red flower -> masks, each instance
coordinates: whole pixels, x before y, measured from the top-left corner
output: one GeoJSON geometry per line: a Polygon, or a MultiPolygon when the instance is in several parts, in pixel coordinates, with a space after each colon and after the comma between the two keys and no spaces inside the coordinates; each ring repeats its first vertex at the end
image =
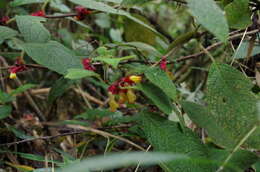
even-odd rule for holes
{"type": "Polygon", "coordinates": [[[45,17],[46,17],[46,16],[45,12],[40,10],[40,11],[35,12],[30,15],[32,16],[45,17]]]}
{"type": "Polygon", "coordinates": [[[113,94],[119,94],[119,92],[123,92],[126,93],[127,91],[127,89],[122,88],[124,87],[131,86],[135,84],[140,82],[142,78],[140,77],[142,76],[133,75],[128,76],[124,77],[119,80],[115,82],[111,85],[108,87],[108,91],[113,94]]]}
{"type": "Polygon", "coordinates": [[[166,71],[167,65],[167,60],[165,56],[164,55],[161,59],[160,64],[160,68],[165,71],[166,71]]]}
{"type": "Polygon", "coordinates": [[[77,13],[76,19],[79,20],[84,20],[86,15],[91,14],[91,13],[92,12],[87,9],[81,6],[76,6],[75,9],[77,13]]]}
{"type": "Polygon", "coordinates": [[[9,78],[11,79],[15,79],[16,77],[16,73],[24,71],[28,69],[26,66],[21,60],[17,59],[14,66],[11,66],[9,69],[10,74],[9,78]]]}
{"type": "Polygon", "coordinates": [[[6,25],[7,23],[10,19],[8,16],[3,16],[0,20],[0,25],[6,25]]]}
{"type": "Polygon", "coordinates": [[[89,58],[84,58],[82,61],[82,63],[84,67],[84,69],[92,71],[95,71],[96,69],[91,63],[91,59],[89,58]]]}

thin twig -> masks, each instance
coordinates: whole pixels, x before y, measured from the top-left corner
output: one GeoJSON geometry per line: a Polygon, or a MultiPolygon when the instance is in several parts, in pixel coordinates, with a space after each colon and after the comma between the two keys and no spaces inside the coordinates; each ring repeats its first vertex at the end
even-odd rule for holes
{"type": "MultiPolygon", "coordinates": [[[[178,62],[179,62],[191,59],[196,58],[205,54],[205,52],[204,51],[200,51],[200,52],[190,55],[181,57],[176,60],[178,62]]],[[[216,43],[211,45],[206,48],[207,52],[208,51],[212,50],[223,44],[222,42],[218,42],[216,43]]],[[[243,37],[244,33],[241,33],[237,34],[230,36],[228,40],[230,40],[228,41],[234,40],[238,38],[243,37]]],[[[252,35],[259,32],[259,30],[257,29],[250,31],[245,34],[246,35],[252,35]]]]}
{"type": "Polygon", "coordinates": [[[88,131],[92,132],[105,137],[110,137],[120,140],[129,144],[143,151],[145,151],[145,149],[131,141],[122,137],[111,134],[107,132],[96,129],[89,127],[85,127],[77,125],[66,125],[70,128],[77,129],[81,130],[88,131]]]}
{"type": "Polygon", "coordinates": [[[52,136],[45,136],[39,137],[28,139],[23,140],[19,141],[13,142],[8,143],[0,144],[1,148],[3,146],[8,146],[15,145],[23,143],[30,142],[41,139],[42,140],[46,140],[53,139],[59,137],[71,135],[80,134],[85,132],[87,131],[74,131],[76,132],[72,132],[60,134],[52,136]]]}

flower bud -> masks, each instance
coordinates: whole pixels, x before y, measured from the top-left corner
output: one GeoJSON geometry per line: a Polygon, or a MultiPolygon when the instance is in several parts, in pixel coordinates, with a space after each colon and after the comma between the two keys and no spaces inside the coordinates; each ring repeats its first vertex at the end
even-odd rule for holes
{"type": "Polygon", "coordinates": [[[134,75],[132,75],[128,78],[135,83],[140,83],[142,79],[142,77],[140,76],[134,75]]]}
{"type": "Polygon", "coordinates": [[[16,79],[17,77],[16,73],[10,73],[9,78],[12,79],[16,79]]]}

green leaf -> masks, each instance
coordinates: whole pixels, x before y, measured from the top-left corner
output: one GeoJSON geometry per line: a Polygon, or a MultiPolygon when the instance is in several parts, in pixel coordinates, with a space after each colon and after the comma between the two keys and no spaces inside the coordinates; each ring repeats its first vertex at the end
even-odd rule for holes
{"type": "Polygon", "coordinates": [[[8,27],[2,26],[0,26],[0,45],[4,40],[9,39],[17,35],[18,33],[18,32],[8,27]]]}
{"type": "MultiPolygon", "coordinates": [[[[205,147],[201,142],[197,136],[190,130],[186,128],[182,132],[177,123],[163,119],[157,114],[149,114],[148,112],[144,112],[141,114],[142,118],[142,123],[141,127],[143,128],[145,135],[151,145],[154,147],[155,151],[165,152],[172,153],[182,153],[188,155],[192,158],[207,159],[207,151],[205,147]]],[[[165,164],[169,171],[191,171],[189,169],[193,169],[192,171],[205,171],[202,166],[194,162],[178,162],[180,161],[174,162],[174,161],[165,164]]]]}
{"type": "MultiPolygon", "coordinates": [[[[141,127],[143,128],[145,135],[152,146],[154,147],[155,151],[184,154],[189,156],[191,160],[185,161],[178,161],[166,163],[161,167],[168,169],[168,171],[190,171],[207,172],[216,171],[221,164],[222,164],[226,157],[230,152],[225,150],[221,150],[209,147],[209,146],[202,144],[198,136],[191,131],[190,129],[186,128],[181,129],[177,123],[167,120],[159,116],[159,114],[154,114],[146,112],[143,112],[140,114],[142,119],[142,123],[141,127]]],[[[241,171],[248,167],[257,161],[257,155],[248,151],[240,150],[235,153],[223,171],[228,172],[234,172],[241,171]]]]}
{"type": "Polygon", "coordinates": [[[127,56],[119,58],[112,58],[105,56],[100,56],[93,59],[93,60],[98,61],[102,61],[110,65],[115,68],[117,68],[118,65],[121,61],[126,60],[132,59],[137,57],[134,55],[130,55],[132,56],[127,56]]]}
{"type": "Polygon", "coordinates": [[[177,154],[158,153],[146,152],[132,152],[130,153],[116,153],[104,156],[99,156],[93,157],[89,159],[84,160],[78,163],[76,163],[57,171],[62,172],[72,172],[70,171],[76,172],[97,171],[116,169],[116,168],[123,167],[140,164],[141,165],[149,165],[156,164],[167,161],[174,160],[188,159],[188,157],[177,154]]]}
{"type": "MultiPolygon", "coordinates": [[[[234,148],[248,133],[253,128],[258,124],[257,109],[257,104],[258,98],[250,91],[253,86],[251,81],[242,74],[242,73],[226,64],[213,64],[210,70],[207,84],[208,88],[207,101],[208,106],[206,107],[188,102],[183,102],[182,104],[185,111],[193,121],[201,127],[206,129],[209,135],[216,143],[229,148],[234,148]]],[[[243,146],[259,149],[260,147],[260,130],[258,127],[251,137],[249,138],[243,146]]]]}
{"type": "Polygon", "coordinates": [[[132,16],[128,13],[122,10],[118,9],[116,9],[104,3],[91,0],[69,0],[72,2],[83,6],[87,8],[92,9],[109,13],[114,14],[120,15],[124,16],[128,18],[145,27],[153,32],[163,39],[165,39],[166,38],[154,29],[148,25],[146,24],[142,21],[132,16]]]}
{"type": "Polygon", "coordinates": [[[10,1],[10,6],[13,7],[17,7],[18,6],[30,4],[37,3],[42,3],[46,0],[15,0],[11,2],[10,1]]]}
{"type": "Polygon", "coordinates": [[[172,103],[171,102],[169,98],[161,89],[154,85],[150,83],[142,83],[137,85],[137,88],[145,94],[160,110],[167,114],[168,114],[172,113],[173,109],[172,103]]]}
{"type": "Polygon", "coordinates": [[[15,16],[16,19],[18,27],[23,36],[26,41],[26,42],[37,43],[44,43],[50,40],[50,35],[49,31],[45,28],[41,22],[43,22],[47,20],[44,18],[32,16],[15,16]]]}
{"type": "MultiPolygon", "coordinates": [[[[142,25],[133,21],[133,20],[127,18],[125,23],[124,26],[124,36],[126,41],[129,42],[141,42],[154,46],[156,45],[156,35],[151,31],[142,25]]],[[[133,14],[133,16],[143,22],[152,27],[148,20],[144,17],[140,15],[136,14],[133,14]]]]}
{"type": "Polygon", "coordinates": [[[251,17],[251,15],[249,7],[249,0],[236,0],[226,6],[225,9],[226,14],[229,25],[231,28],[240,29],[244,29],[250,25],[252,24],[251,17]]]}
{"type": "Polygon", "coordinates": [[[176,99],[177,95],[177,91],[175,86],[171,80],[164,71],[157,67],[151,67],[150,69],[149,67],[147,71],[145,71],[145,75],[153,84],[162,89],[165,94],[174,100],[176,99]]]}
{"type": "Polygon", "coordinates": [[[224,42],[226,42],[228,37],[228,33],[229,31],[227,22],[223,12],[218,6],[214,0],[187,0],[189,9],[190,9],[190,12],[198,21],[201,24],[208,30],[214,34],[217,38],[224,42]]]}
{"type": "Polygon", "coordinates": [[[0,120],[5,118],[9,116],[11,114],[12,108],[10,105],[4,105],[0,106],[0,120]]]}
{"type": "Polygon", "coordinates": [[[63,78],[61,78],[56,81],[55,82],[52,86],[50,91],[48,95],[48,102],[51,104],[59,97],[63,95],[68,88],[74,83],[76,82],[73,80],[66,79],[62,77],[63,78]]]}
{"type": "Polygon", "coordinates": [[[17,88],[10,93],[10,95],[14,96],[27,90],[36,86],[37,85],[31,84],[27,84],[23,85],[17,88]]]}
{"type": "Polygon", "coordinates": [[[98,77],[100,76],[96,73],[95,72],[83,69],[69,69],[67,75],[66,74],[65,78],[70,79],[80,79],[85,77],[89,77],[93,76],[98,77]]]}
{"type": "Polygon", "coordinates": [[[137,50],[142,51],[148,53],[149,53],[155,56],[162,56],[162,55],[157,49],[152,46],[151,45],[140,42],[126,42],[122,43],[117,43],[118,46],[128,46],[133,48],[134,49],[139,49],[137,50]]]}
{"type": "Polygon", "coordinates": [[[93,120],[98,119],[96,118],[109,117],[116,116],[118,112],[112,112],[106,109],[88,109],[83,113],[74,117],[74,119],[78,119],[93,120]]]}
{"type": "Polygon", "coordinates": [[[61,74],[66,74],[68,69],[73,68],[83,68],[80,58],[79,58],[69,49],[65,47],[61,44],[55,41],[51,41],[47,43],[29,43],[23,44],[21,45],[29,56],[39,64],[40,64],[48,68],[61,74]]]}

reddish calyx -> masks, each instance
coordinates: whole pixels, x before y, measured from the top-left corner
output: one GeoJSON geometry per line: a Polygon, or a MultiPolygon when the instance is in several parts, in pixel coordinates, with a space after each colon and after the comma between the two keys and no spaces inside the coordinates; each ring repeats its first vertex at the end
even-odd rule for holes
{"type": "Polygon", "coordinates": [[[96,69],[91,63],[91,59],[89,58],[84,58],[82,61],[82,62],[84,69],[92,71],[95,71],[96,69]]]}
{"type": "Polygon", "coordinates": [[[45,17],[46,17],[46,15],[44,11],[40,10],[40,11],[35,12],[30,15],[32,16],[45,17]]]}
{"type": "Polygon", "coordinates": [[[167,60],[165,56],[162,56],[161,60],[159,64],[160,64],[160,68],[165,71],[167,70],[167,60]]]}
{"type": "MultiPolygon", "coordinates": [[[[123,88],[124,87],[131,86],[135,84],[136,82],[130,78],[134,75],[131,76],[127,76],[122,78],[111,85],[110,86],[108,89],[108,91],[112,94],[119,94],[119,92],[125,92],[128,90],[123,88]]],[[[141,76],[136,76],[139,77],[141,78],[141,76]]]]}
{"type": "Polygon", "coordinates": [[[9,78],[11,79],[15,79],[17,77],[16,74],[16,73],[21,72],[22,72],[28,69],[24,63],[24,62],[18,59],[17,59],[14,66],[11,66],[9,69],[10,74],[9,78]]]}
{"type": "Polygon", "coordinates": [[[76,6],[75,9],[76,13],[77,11],[77,16],[74,17],[78,20],[84,20],[87,14],[88,15],[92,13],[90,10],[89,10],[81,6],[76,6]]]}
{"type": "Polygon", "coordinates": [[[0,25],[6,25],[10,19],[8,16],[3,16],[0,20],[0,25]]]}

